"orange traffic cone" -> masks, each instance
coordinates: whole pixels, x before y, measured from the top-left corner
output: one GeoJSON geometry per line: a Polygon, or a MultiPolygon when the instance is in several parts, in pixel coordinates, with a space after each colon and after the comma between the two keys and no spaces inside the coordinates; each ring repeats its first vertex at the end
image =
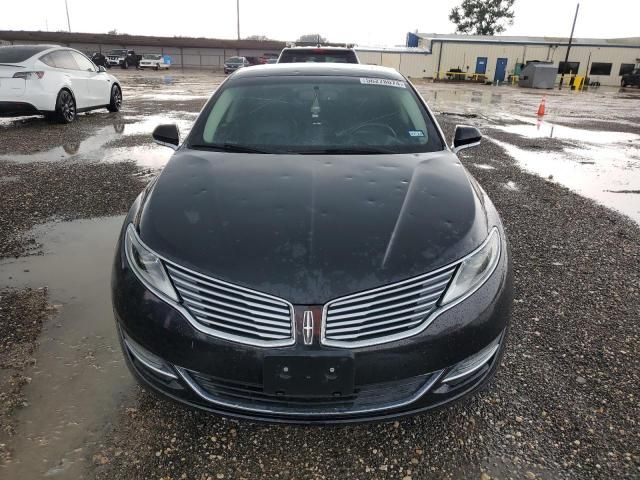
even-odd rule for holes
{"type": "Polygon", "coordinates": [[[537,116],[539,117],[543,117],[545,114],[545,109],[546,99],[547,98],[543,97],[540,104],[537,112],[537,116]]]}

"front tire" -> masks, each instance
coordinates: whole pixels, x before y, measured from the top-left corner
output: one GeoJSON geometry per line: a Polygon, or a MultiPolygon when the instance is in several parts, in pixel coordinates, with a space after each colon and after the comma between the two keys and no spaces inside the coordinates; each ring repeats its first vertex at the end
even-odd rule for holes
{"type": "Polygon", "coordinates": [[[116,112],[120,111],[122,103],[122,93],[120,87],[114,83],[111,90],[110,102],[107,108],[109,112],[116,112]]]}
{"type": "Polygon", "coordinates": [[[75,99],[69,90],[64,89],[59,92],[56,102],[55,118],[58,122],[66,124],[72,123],[76,119],[77,113],[75,99]]]}
{"type": "Polygon", "coordinates": [[[129,65],[128,66],[128,61],[126,60],[124,61],[123,61],[122,65],[122,69],[128,69],[129,65]]]}

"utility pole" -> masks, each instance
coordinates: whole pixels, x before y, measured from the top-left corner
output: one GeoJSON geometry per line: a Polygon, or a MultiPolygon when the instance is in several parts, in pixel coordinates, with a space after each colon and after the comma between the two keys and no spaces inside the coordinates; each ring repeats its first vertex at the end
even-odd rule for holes
{"type": "Polygon", "coordinates": [[[67,0],[65,0],[65,4],[67,20],[68,24],[68,31],[71,32],[70,22],[69,13],[68,4],[67,0]]]}
{"type": "Polygon", "coordinates": [[[237,39],[240,40],[240,0],[236,0],[237,6],[237,39]]]}
{"type": "Polygon", "coordinates": [[[563,85],[564,77],[564,73],[567,67],[569,55],[572,44],[574,31],[578,13],[579,9],[579,3],[577,3],[576,9],[572,26],[571,33],[569,40],[564,63],[564,68],[562,72],[559,86],[559,90],[561,90],[563,85]]]}

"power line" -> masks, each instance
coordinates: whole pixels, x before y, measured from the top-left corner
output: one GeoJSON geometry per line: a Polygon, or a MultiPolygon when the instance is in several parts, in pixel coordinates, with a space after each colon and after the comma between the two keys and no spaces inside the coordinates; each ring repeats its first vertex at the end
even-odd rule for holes
{"type": "Polygon", "coordinates": [[[576,8],[574,17],[570,36],[567,48],[566,53],[564,64],[559,85],[559,89],[562,89],[564,78],[564,74],[568,66],[569,55],[572,44],[574,32],[575,27],[580,4],[578,2],[576,8]]]}
{"type": "Polygon", "coordinates": [[[67,0],[65,0],[65,6],[67,19],[68,27],[68,31],[71,32],[70,21],[69,13],[68,4],[67,0]]]}

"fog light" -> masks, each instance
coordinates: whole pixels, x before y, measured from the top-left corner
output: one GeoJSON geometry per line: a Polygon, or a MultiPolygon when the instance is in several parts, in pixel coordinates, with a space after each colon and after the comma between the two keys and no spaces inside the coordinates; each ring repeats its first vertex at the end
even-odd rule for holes
{"type": "Polygon", "coordinates": [[[442,382],[451,382],[460,379],[473,373],[478,370],[492,358],[500,346],[501,335],[490,344],[477,353],[465,359],[457,364],[446,376],[442,382]]]}
{"type": "Polygon", "coordinates": [[[151,370],[159,374],[172,379],[176,379],[178,378],[176,374],[174,374],[170,366],[160,358],[150,352],[123,333],[124,341],[125,344],[132,356],[146,367],[151,370]]]}

